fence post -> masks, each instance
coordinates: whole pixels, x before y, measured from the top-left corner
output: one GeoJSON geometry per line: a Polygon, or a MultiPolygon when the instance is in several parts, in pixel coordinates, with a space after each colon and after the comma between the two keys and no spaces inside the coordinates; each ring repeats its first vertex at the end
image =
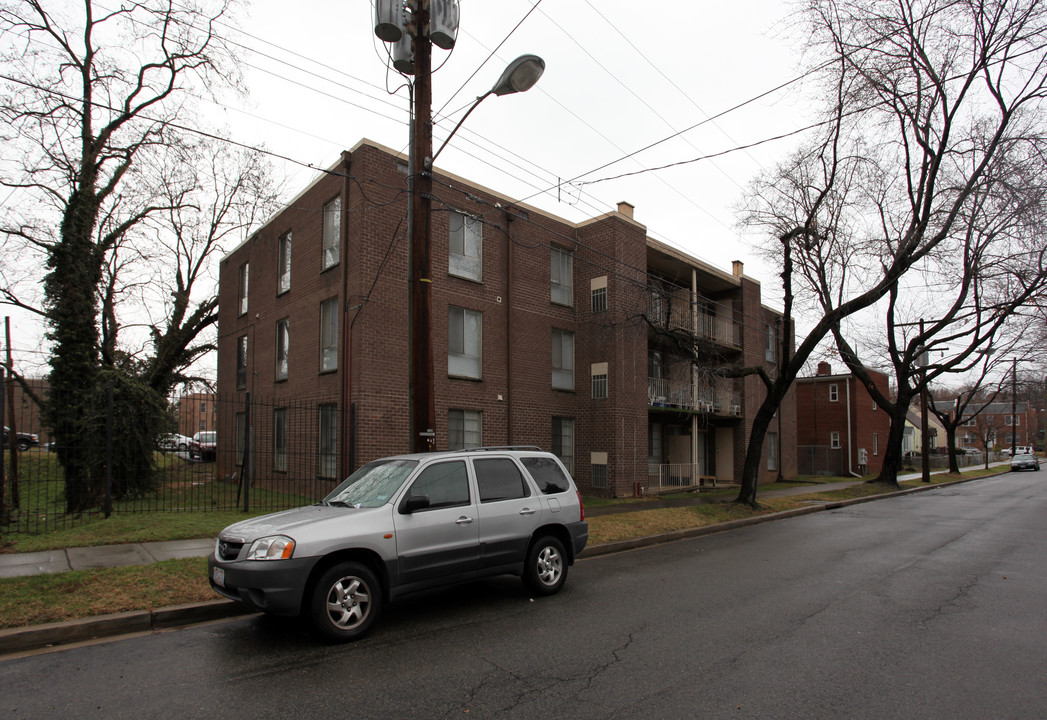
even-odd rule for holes
{"type": "Polygon", "coordinates": [[[249,491],[251,478],[249,471],[250,466],[249,459],[251,450],[250,445],[250,401],[251,395],[249,391],[245,393],[245,405],[243,431],[244,435],[243,442],[243,455],[241,459],[241,474],[243,479],[244,497],[244,513],[249,512],[249,491]]]}
{"type": "Polygon", "coordinates": [[[107,424],[106,465],[105,493],[104,510],[104,517],[109,518],[112,512],[112,466],[113,432],[114,384],[113,380],[109,380],[107,388],[107,398],[108,402],[107,413],[107,424]]]}

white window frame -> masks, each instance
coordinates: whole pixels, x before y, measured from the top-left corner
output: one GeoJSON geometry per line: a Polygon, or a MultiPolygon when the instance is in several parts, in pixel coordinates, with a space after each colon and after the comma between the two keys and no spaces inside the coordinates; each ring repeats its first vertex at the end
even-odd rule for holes
{"type": "Polygon", "coordinates": [[[289,318],[283,318],[277,322],[276,329],[276,356],[275,378],[278,381],[287,380],[289,375],[289,318]]]}
{"type": "Polygon", "coordinates": [[[483,415],[481,411],[457,409],[450,409],[448,413],[448,450],[457,450],[482,446],[482,435],[483,415]]]}
{"type": "Polygon", "coordinates": [[[569,331],[553,328],[551,334],[552,387],[561,390],[574,390],[574,356],[575,334],[569,331]]]}
{"type": "Polygon", "coordinates": [[[575,435],[574,418],[553,416],[551,424],[551,445],[552,451],[561,461],[572,476],[574,475],[574,457],[575,435]]]}
{"type": "Polygon", "coordinates": [[[554,247],[551,250],[550,274],[551,282],[551,303],[573,308],[573,254],[569,251],[554,247]]]}
{"type": "Polygon", "coordinates": [[[340,261],[341,209],[341,195],[326,203],[323,207],[322,258],[321,266],[323,271],[337,265],[340,261]]]}
{"type": "Polygon", "coordinates": [[[838,402],[839,396],[839,390],[838,385],[834,383],[829,385],[829,401],[834,403],[838,402]]]}
{"type": "Polygon", "coordinates": [[[841,448],[840,437],[839,431],[832,431],[830,437],[830,448],[835,449],[841,448]]]}
{"type": "Polygon", "coordinates": [[[482,282],[483,276],[482,268],[483,224],[481,219],[455,211],[449,211],[448,269],[449,274],[456,277],[482,282]]]}
{"type": "Polygon", "coordinates": [[[320,358],[320,373],[338,370],[339,351],[338,346],[338,297],[333,297],[320,303],[320,346],[319,350],[320,358]]]}
{"type": "Polygon", "coordinates": [[[476,379],[482,379],[482,344],[483,316],[482,312],[449,305],[448,314],[448,376],[476,379]]]}
{"type": "Polygon", "coordinates": [[[292,235],[291,230],[278,238],[278,263],[277,286],[277,294],[280,295],[289,291],[291,286],[291,267],[292,235]]]}
{"type": "Polygon", "coordinates": [[[248,312],[249,278],[249,263],[245,262],[240,265],[238,271],[238,316],[243,316],[248,312]]]}

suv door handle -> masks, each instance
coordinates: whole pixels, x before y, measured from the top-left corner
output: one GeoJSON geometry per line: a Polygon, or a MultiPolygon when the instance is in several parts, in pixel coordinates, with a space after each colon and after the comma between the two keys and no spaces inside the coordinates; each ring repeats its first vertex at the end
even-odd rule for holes
{"type": "Polygon", "coordinates": [[[454,521],[459,525],[464,525],[469,524],[473,522],[473,518],[463,516],[454,521]]]}
{"type": "Polygon", "coordinates": [[[519,514],[522,515],[532,515],[536,513],[535,509],[526,508],[522,508],[519,514]]]}

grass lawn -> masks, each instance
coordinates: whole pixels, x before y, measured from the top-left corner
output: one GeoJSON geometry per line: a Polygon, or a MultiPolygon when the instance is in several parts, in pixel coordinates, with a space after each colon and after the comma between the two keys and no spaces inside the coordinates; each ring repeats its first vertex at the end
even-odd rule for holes
{"type": "MultiPolygon", "coordinates": [[[[206,559],[185,559],[133,567],[71,572],[54,575],[0,579],[0,627],[16,627],[132,610],[143,610],[217,598],[207,583],[206,559]]],[[[728,501],[675,508],[656,508],[589,518],[590,544],[649,536],[736,520],[801,507],[814,502],[834,501],[888,493],[890,489],[874,484],[860,484],[848,488],[779,498],[758,499],[765,509],[755,510],[729,501],[738,489],[713,491],[728,501]]],[[[38,536],[9,536],[5,552],[22,552],[89,545],[213,537],[225,526],[250,515],[233,511],[122,514],[74,528],[38,536]]],[[[1004,468],[995,468],[987,472],[980,468],[959,476],[943,474],[932,475],[932,485],[999,472],[1004,468]]],[[[586,505],[646,503],[652,498],[605,501],[589,498],[586,505]]],[[[763,487],[766,491],[810,483],[777,483],[763,487]]],[[[902,482],[903,489],[925,485],[920,480],[902,482]]],[[[818,483],[832,482],[833,478],[816,478],[818,483]]]]}

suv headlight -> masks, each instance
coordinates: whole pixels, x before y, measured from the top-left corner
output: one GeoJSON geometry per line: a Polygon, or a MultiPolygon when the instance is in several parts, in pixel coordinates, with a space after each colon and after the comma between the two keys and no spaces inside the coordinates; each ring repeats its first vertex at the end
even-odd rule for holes
{"type": "Polygon", "coordinates": [[[295,545],[295,541],[290,537],[278,535],[257,539],[251,545],[246,558],[248,560],[273,560],[288,559],[292,557],[295,545]]]}

